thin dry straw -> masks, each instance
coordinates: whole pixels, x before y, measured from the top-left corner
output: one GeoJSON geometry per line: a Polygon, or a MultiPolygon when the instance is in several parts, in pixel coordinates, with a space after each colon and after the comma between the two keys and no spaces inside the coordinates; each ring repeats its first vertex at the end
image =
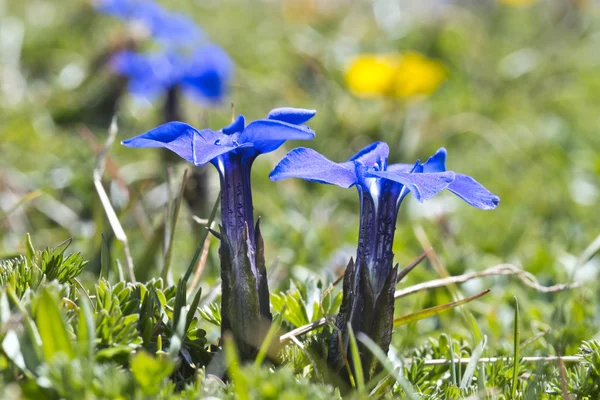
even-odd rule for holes
{"type": "Polygon", "coordinates": [[[101,182],[104,171],[107,156],[116,137],[118,130],[116,121],[116,117],[113,117],[106,142],[98,155],[98,159],[96,167],[93,172],[93,179],[95,187],[112,229],[117,239],[123,244],[130,280],[135,283],[136,281],[134,270],[133,259],[130,250],[127,236],[110,202],[110,200],[101,182]]]}

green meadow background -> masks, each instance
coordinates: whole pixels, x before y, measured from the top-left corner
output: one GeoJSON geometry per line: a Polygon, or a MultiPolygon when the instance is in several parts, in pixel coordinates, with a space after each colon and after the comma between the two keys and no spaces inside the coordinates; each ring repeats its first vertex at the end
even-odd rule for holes
{"type": "MultiPolygon", "coordinates": [[[[397,262],[402,266],[412,262],[430,243],[450,275],[480,271],[498,264],[512,264],[534,275],[543,286],[580,281],[583,287],[558,293],[539,293],[513,276],[483,278],[458,286],[465,297],[491,287],[491,293],[466,306],[489,341],[487,355],[512,354],[514,296],[520,303],[522,340],[549,331],[525,350],[527,355],[573,354],[584,340],[599,336],[598,257],[579,257],[600,233],[600,9],[595,1],[407,1],[293,0],[285,1],[160,1],[168,8],[187,13],[202,27],[209,39],[224,47],[237,65],[231,91],[222,105],[210,107],[184,102],[185,121],[197,127],[219,129],[231,120],[231,104],[249,120],[262,118],[274,107],[287,106],[317,109],[317,115],[309,124],[317,132],[313,142],[289,142],[276,152],[260,157],[253,169],[255,215],[260,216],[273,293],[291,289],[290,278],[337,277],[356,250],[359,202],[356,191],[297,180],[270,182],[268,174],[282,156],[296,145],[314,148],[333,160],[344,161],[371,141],[382,140],[390,144],[390,162],[424,160],[441,146],[448,148],[448,169],[471,175],[501,198],[496,211],[478,211],[446,192],[422,205],[410,197],[401,207],[394,246],[397,262]],[[443,64],[447,79],[431,94],[406,98],[382,95],[363,99],[349,90],[345,75],[353,59],[361,54],[418,52],[443,64]]],[[[25,234],[29,232],[36,247],[51,246],[73,237],[72,248],[90,260],[82,279],[89,284],[95,280],[100,269],[101,234],[106,235],[113,257],[124,263],[123,247],[116,241],[92,183],[98,145],[103,145],[112,116],[109,106],[120,83],[100,60],[132,34],[121,22],[95,12],[89,3],[79,0],[0,0],[0,257],[25,252],[25,234]]],[[[168,177],[159,149],[130,149],[114,144],[103,181],[129,238],[138,280],[159,276],[164,257],[162,248],[168,177]]],[[[439,338],[441,332],[468,338],[471,327],[458,311],[451,312],[396,329],[392,343],[400,352],[439,338]]],[[[161,98],[151,104],[125,95],[118,104],[118,141],[144,132],[162,123],[161,98]]],[[[192,218],[193,213],[184,205],[177,224],[172,265],[175,280],[186,270],[204,227],[192,218]]],[[[453,300],[448,289],[435,289],[397,300],[397,316],[453,300]]],[[[213,239],[201,285],[208,291],[218,279],[217,241],[213,239]]],[[[423,262],[398,288],[440,277],[429,261],[423,262]]],[[[218,193],[218,175],[212,166],[205,166],[210,188],[201,217],[205,219],[218,193]]],[[[192,165],[178,164],[172,171],[171,186],[175,194],[185,168],[192,165]]],[[[153,44],[142,43],[140,48],[152,51],[153,44]]]]}

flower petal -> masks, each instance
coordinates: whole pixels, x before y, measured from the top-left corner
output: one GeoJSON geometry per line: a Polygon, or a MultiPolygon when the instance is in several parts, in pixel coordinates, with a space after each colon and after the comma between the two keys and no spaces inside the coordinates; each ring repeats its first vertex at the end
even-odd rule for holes
{"type": "Polygon", "coordinates": [[[449,171],[437,173],[412,173],[381,171],[368,170],[367,176],[372,176],[391,180],[402,184],[416,197],[418,201],[422,202],[433,197],[438,193],[449,186],[454,179],[454,173],[449,171]]]}
{"type": "Polygon", "coordinates": [[[384,142],[375,142],[370,145],[362,149],[349,159],[349,161],[357,161],[363,164],[368,167],[372,167],[383,158],[387,160],[389,153],[389,149],[388,145],[384,142]]]}
{"type": "Polygon", "coordinates": [[[214,160],[214,159],[223,154],[245,148],[252,147],[252,143],[243,144],[238,146],[220,145],[205,141],[199,134],[195,136],[193,143],[193,163],[198,166],[203,165],[214,160]]]}
{"type": "Polygon", "coordinates": [[[241,132],[244,128],[245,124],[245,120],[244,116],[241,114],[237,116],[237,117],[231,124],[223,128],[222,129],[221,131],[225,134],[229,135],[237,132],[241,132]]]}
{"type": "Polygon", "coordinates": [[[290,151],[279,163],[270,174],[270,179],[275,181],[293,177],[300,178],[319,183],[333,184],[344,188],[348,188],[356,184],[357,180],[356,174],[354,170],[345,168],[339,164],[329,160],[319,153],[311,149],[305,148],[297,148],[290,151]]]}
{"type": "Polygon", "coordinates": [[[194,137],[200,134],[196,129],[189,125],[181,122],[169,122],[147,132],[143,134],[123,141],[122,144],[128,147],[139,148],[154,148],[163,147],[172,151],[187,161],[192,162],[194,158],[192,150],[194,137]]]}
{"type": "Polygon", "coordinates": [[[448,190],[455,194],[470,205],[479,209],[488,210],[495,209],[499,203],[499,197],[488,191],[486,188],[469,176],[461,174],[455,174],[455,180],[448,186],[448,190]]]}
{"type": "Polygon", "coordinates": [[[394,173],[399,172],[408,173],[413,172],[413,170],[415,166],[416,165],[412,164],[396,163],[398,164],[394,164],[388,165],[387,170],[388,172],[392,172],[394,173]]]}
{"type": "Polygon", "coordinates": [[[446,171],[446,163],[447,153],[446,149],[442,147],[422,165],[423,167],[423,172],[427,173],[432,172],[441,172],[446,171]]]}
{"type": "Polygon", "coordinates": [[[251,122],[241,133],[239,139],[239,143],[253,143],[254,147],[261,153],[267,153],[275,150],[288,140],[311,140],[314,136],[314,131],[305,125],[296,125],[272,119],[264,119],[251,122]]]}
{"type": "Polygon", "coordinates": [[[303,124],[315,116],[317,110],[312,110],[296,108],[286,107],[277,108],[270,111],[267,118],[269,119],[283,121],[292,124],[303,124]]]}
{"type": "Polygon", "coordinates": [[[195,51],[188,63],[186,67],[183,83],[184,89],[202,102],[215,103],[219,103],[229,91],[230,82],[233,75],[234,68],[234,64],[230,57],[223,49],[216,45],[206,45],[195,51]]]}

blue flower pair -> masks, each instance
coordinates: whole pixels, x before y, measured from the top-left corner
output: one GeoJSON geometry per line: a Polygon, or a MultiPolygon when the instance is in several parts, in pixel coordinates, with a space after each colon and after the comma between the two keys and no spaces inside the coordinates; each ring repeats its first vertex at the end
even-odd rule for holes
{"type": "MultiPolygon", "coordinates": [[[[447,189],[475,208],[487,210],[496,208],[500,200],[471,177],[446,170],[446,150],[442,148],[424,163],[387,165],[389,149],[386,143],[377,142],[367,146],[344,163],[334,163],[312,149],[298,148],[290,151],[271,172],[270,179],[277,180],[293,177],[349,188],[356,185],[360,199],[360,222],[356,261],[349,264],[344,275],[343,299],[336,323],[341,335],[333,334],[327,360],[336,371],[343,371],[349,342],[348,323],[354,331],[368,334],[386,353],[390,344],[394,310],[394,292],[398,269],[394,267],[392,247],[399,206],[409,193],[422,202],[447,189]]],[[[180,122],[171,122],[122,143],[130,147],[165,147],[195,165],[214,164],[219,171],[221,182],[221,207],[222,223],[220,256],[223,287],[222,305],[223,331],[231,330],[242,353],[250,359],[261,336],[261,319],[270,319],[269,298],[260,231],[254,223],[250,175],[252,163],[258,155],[276,150],[287,140],[306,140],[314,138],[314,132],[305,125],[316,113],[312,110],[281,108],[271,111],[266,118],[246,124],[241,115],[230,125],[218,131],[197,129],[180,122]]],[[[371,377],[381,368],[366,349],[360,349],[364,369],[371,377]]]]}

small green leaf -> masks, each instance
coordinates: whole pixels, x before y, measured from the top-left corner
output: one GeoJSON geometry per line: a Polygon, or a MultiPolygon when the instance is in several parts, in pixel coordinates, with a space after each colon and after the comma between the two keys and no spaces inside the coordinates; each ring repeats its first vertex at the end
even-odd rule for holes
{"type": "Polygon", "coordinates": [[[131,371],[134,377],[144,394],[151,396],[157,394],[163,385],[163,381],[171,374],[174,368],[174,363],[167,358],[159,357],[153,357],[145,352],[139,352],[132,358],[131,365],[131,371]]]}
{"type": "Polygon", "coordinates": [[[70,359],[75,358],[75,352],[62,315],[58,307],[59,301],[53,297],[47,289],[43,289],[37,307],[35,320],[42,342],[42,346],[44,357],[46,362],[50,362],[57,353],[63,353],[70,359]]]}
{"type": "Polygon", "coordinates": [[[28,260],[33,261],[35,257],[36,252],[32,242],[31,237],[29,233],[27,233],[26,236],[26,255],[28,260]]]}
{"type": "Polygon", "coordinates": [[[52,254],[53,256],[62,255],[70,245],[72,242],[73,238],[69,238],[62,242],[57,245],[56,247],[52,248],[52,254]]]}

